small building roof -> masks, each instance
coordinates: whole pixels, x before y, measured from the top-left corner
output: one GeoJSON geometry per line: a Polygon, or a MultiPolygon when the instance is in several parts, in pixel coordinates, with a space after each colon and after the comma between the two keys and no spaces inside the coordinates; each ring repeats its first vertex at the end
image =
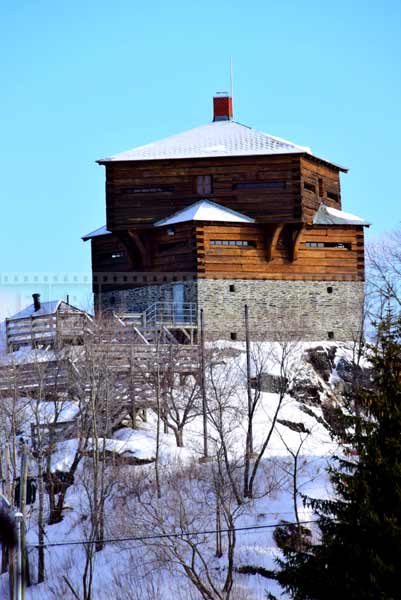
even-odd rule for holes
{"type": "Polygon", "coordinates": [[[9,320],[31,317],[40,316],[50,315],[56,313],[62,301],[62,300],[53,301],[41,302],[41,306],[39,310],[35,311],[34,304],[29,305],[8,319],[9,320]]]}
{"type": "Polygon", "coordinates": [[[365,221],[361,218],[355,215],[321,204],[317,212],[314,217],[313,222],[314,225],[352,225],[369,226],[369,223],[365,221]]]}
{"type": "Polygon", "coordinates": [[[201,200],[175,213],[170,216],[155,223],[154,226],[158,227],[162,226],[169,225],[190,221],[214,221],[227,222],[250,223],[255,223],[254,219],[248,216],[208,200],[201,200]]]}
{"type": "Polygon", "coordinates": [[[93,239],[92,238],[104,235],[108,235],[112,233],[107,229],[106,225],[103,226],[83,236],[81,240],[86,241],[89,239],[93,239]]]}
{"type": "Polygon", "coordinates": [[[130,150],[116,154],[98,161],[100,163],[118,161],[130,161],[211,157],[255,155],[264,155],[290,153],[311,153],[310,148],[261,132],[253,128],[231,120],[217,121],[174,135],[164,138],[158,141],[134,148],[130,150]]]}
{"type": "Polygon", "coordinates": [[[41,306],[40,309],[35,311],[35,306],[32,304],[26,307],[17,313],[6,319],[9,320],[14,320],[24,318],[43,316],[51,315],[56,313],[61,305],[64,304],[73,311],[79,311],[81,310],[71,305],[60,299],[60,300],[41,302],[41,306]]]}

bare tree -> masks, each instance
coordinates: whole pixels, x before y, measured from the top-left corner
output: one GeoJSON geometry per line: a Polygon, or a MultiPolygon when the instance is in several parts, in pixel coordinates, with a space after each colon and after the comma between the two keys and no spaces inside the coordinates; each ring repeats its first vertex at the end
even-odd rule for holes
{"type": "MultiPolygon", "coordinates": [[[[238,505],[226,476],[225,466],[218,461],[201,465],[195,463],[186,468],[172,470],[167,468],[162,474],[165,492],[162,499],[158,498],[151,480],[144,475],[131,487],[129,516],[131,527],[135,525],[135,531],[140,530],[148,556],[157,567],[181,571],[185,575],[204,600],[230,600],[234,579],[234,564],[236,541],[235,523],[242,510],[238,505]],[[220,558],[215,565],[212,560],[210,548],[213,534],[207,533],[213,518],[214,507],[218,499],[222,521],[222,541],[220,558]]],[[[121,525],[126,529],[128,524],[126,514],[121,525]]]]}
{"type": "Polygon", "coordinates": [[[392,306],[396,312],[400,312],[401,308],[401,227],[387,234],[385,238],[371,242],[367,246],[367,282],[369,302],[369,311],[372,318],[376,320],[382,320],[389,306],[392,306]]]}
{"type": "Polygon", "coordinates": [[[250,469],[249,479],[245,488],[249,498],[253,498],[256,477],[263,458],[273,435],[282,405],[290,386],[291,381],[296,373],[296,359],[299,348],[299,343],[285,338],[275,342],[272,347],[270,358],[278,371],[276,392],[277,398],[275,408],[272,416],[266,426],[266,433],[259,448],[257,456],[250,469]]]}
{"type": "Polygon", "coordinates": [[[251,343],[247,338],[246,351],[246,371],[245,375],[247,384],[247,401],[248,407],[246,418],[246,440],[244,464],[244,476],[243,491],[245,497],[252,497],[252,491],[250,488],[250,479],[251,461],[258,456],[254,452],[254,446],[253,425],[256,413],[262,398],[262,383],[263,377],[267,372],[271,352],[267,352],[263,344],[258,342],[251,343]]]}
{"type": "MultiPolygon", "coordinates": [[[[12,355],[6,355],[2,361],[1,372],[0,436],[2,483],[2,492],[11,504],[13,504],[19,475],[19,440],[23,434],[26,435],[27,424],[26,415],[26,407],[29,401],[26,397],[22,397],[21,388],[25,381],[23,358],[12,355]]],[[[14,592],[14,564],[12,548],[2,547],[2,572],[9,571],[10,598],[14,592]]]]}
{"type": "MultiPolygon", "coordinates": [[[[280,421],[283,426],[297,433],[299,437],[298,442],[294,447],[288,443],[285,436],[278,430],[278,434],[282,442],[291,458],[291,462],[288,466],[284,463],[282,467],[286,474],[289,476],[291,485],[291,492],[294,514],[296,525],[296,535],[298,539],[298,548],[301,549],[305,532],[305,528],[302,527],[299,515],[298,501],[301,485],[299,481],[300,472],[307,466],[307,461],[302,459],[301,451],[304,445],[311,433],[302,423],[297,423],[286,421],[280,421]]],[[[308,482],[313,481],[311,477],[308,482]]],[[[302,485],[306,485],[305,481],[302,485]]]]}
{"type": "Polygon", "coordinates": [[[209,434],[213,454],[224,467],[228,482],[238,505],[243,504],[243,499],[241,482],[243,458],[238,452],[239,442],[242,432],[241,425],[245,412],[240,400],[243,390],[241,373],[234,361],[221,352],[214,354],[208,362],[206,368],[206,380],[208,404],[208,419],[210,423],[209,434]]]}
{"type": "Polygon", "coordinates": [[[78,484],[83,492],[82,497],[85,512],[89,512],[89,518],[85,524],[84,530],[87,543],[84,545],[85,559],[82,575],[83,600],[91,600],[93,591],[94,563],[95,553],[103,549],[106,523],[105,505],[116,483],[115,471],[112,475],[107,464],[110,457],[108,446],[113,429],[130,409],[124,392],[126,383],[122,375],[126,370],[125,364],[127,347],[115,339],[114,323],[106,319],[99,319],[91,324],[91,332],[83,339],[83,344],[74,350],[74,360],[71,360],[72,370],[71,392],[79,406],[80,432],[76,457],[84,457],[85,467],[80,470],[78,484]]]}

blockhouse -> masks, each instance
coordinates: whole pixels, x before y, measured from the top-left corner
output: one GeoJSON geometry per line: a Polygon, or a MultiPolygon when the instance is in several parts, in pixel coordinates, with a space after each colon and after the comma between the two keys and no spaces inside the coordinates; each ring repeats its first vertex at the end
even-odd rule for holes
{"type": "Polygon", "coordinates": [[[168,321],[197,323],[199,311],[202,307],[209,338],[244,339],[243,306],[249,304],[252,337],[271,339],[284,333],[304,339],[325,339],[348,340],[355,338],[360,330],[364,288],[364,229],[366,221],[342,210],[340,176],[346,169],[314,155],[309,148],[258,131],[233,120],[232,99],[227,95],[214,97],[213,121],[206,125],[98,161],[106,170],[106,225],[84,236],[92,245],[93,288],[96,310],[138,314],[149,320],[152,314],[168,321]]]}

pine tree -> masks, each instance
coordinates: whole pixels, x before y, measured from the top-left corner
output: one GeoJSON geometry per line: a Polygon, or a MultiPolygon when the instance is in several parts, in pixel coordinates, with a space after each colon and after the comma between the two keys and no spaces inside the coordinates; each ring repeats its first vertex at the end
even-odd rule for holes
{"type": "Polygon", "coordinates": [[[279,560],[278,581],[294,600],[395,600],[401,598],[401,372],[401,319],[392,324],[390,319],[380,326],[380,343],[376,349],[372,349],[372,362],[375,375],[375,384],[372,390],[355,392],[351,397],[352,407],[359,406],[352,416],[343,416],[347,434],[343,451],[329,471],[335,494],[332,500],[305,500],[315,511],[320,531],[319,542],[302,548],[284,548],[284,560],[279,560]]]}

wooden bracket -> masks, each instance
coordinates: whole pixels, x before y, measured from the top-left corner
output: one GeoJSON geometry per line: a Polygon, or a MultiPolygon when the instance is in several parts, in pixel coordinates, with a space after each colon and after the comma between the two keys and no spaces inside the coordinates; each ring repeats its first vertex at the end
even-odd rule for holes
{"type": "Polygon", "coordinates": [[[151,262],[149,239],[143,241],[137,232],[132,229],[128,229],[127,234],[118,236],[121,242],[122,242],[127,250],[128,255],[132,268],[138,268],[138,254],[140,258],[140,266],[143,268],[148,268],[151,262]]]}
{"type": "Polygon", "coordinates": [[[290,258],[292,262],[296,261],[298,258],[299,249],[302,241],[305,230],[305,228],[301,226],[299,229],[294,229],[292,233],[292,237],[293,241],[291,251],[291,256],[290,258]]]}
{"type": "Polygon", "coordinates": [[[283,229],[286,224],[279,224],[275,225],[273,230],[271,230],[266,241],[267,246],[266,247],[266,259],[268,263],[273,260],[276,254],[277,244],[278,240],[283,229]]]}

